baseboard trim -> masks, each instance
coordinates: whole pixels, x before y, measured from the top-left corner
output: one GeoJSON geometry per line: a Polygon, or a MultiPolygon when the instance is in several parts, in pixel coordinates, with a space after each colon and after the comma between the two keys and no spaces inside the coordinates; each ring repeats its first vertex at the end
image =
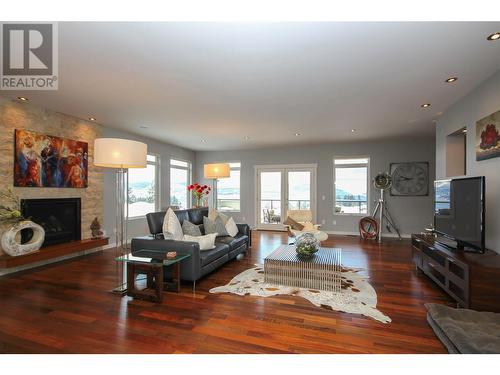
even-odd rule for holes
{"type": "MultiPolygon", "coordinates": [[[[355,236],[359,236],[359,232],[341,231],[324,231],[325,233],[333,235],[338,235],[355,236]]],[[[398,238],[398,235],[394,233],[382,233],[382,237],[394,238],[398,238]]],[[[411,234],[407,234],[403,233],[402,232],[401,237],[407,239],[411,238],[411,234]]]]}

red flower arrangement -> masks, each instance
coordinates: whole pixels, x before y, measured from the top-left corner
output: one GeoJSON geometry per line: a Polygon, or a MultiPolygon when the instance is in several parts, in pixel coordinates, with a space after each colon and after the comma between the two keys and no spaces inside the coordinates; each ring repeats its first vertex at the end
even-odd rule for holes
{"type": "Polygon", "coordinates": [[[480,148],[484,150],[487,150],[491,148],[496,147],[498,142],[500,139],[500,135],[494,124],[488,124],[482,132],[480,136],[481,138],[480,148]]]}
{"type": "Polygon", "coordinates": [[[201,202],[203,197],[208,195],[210,193],[211,189],[209,186],[205,185],[200,185],[199,183],[195,183],[188,186],[187,185],[187,190],[191,192],[196,202],[195,206],[197,207],[201,206],[201,202]]]}

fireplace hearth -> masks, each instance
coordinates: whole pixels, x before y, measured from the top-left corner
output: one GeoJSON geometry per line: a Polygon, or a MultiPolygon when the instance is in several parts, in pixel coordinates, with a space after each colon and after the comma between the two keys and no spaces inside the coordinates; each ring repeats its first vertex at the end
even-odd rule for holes
{"type": "MultiPolygon", "coordinates": [[[[22,213],[24,217],[28,218],[43,227],[45,231],[45,240],[42,247],[73,241],[81,240],[81,198],[58,198],[56,199],[25,199],[21,200],[22,213]]],[[[21,242],[27,242],[32,234],[29,230],[21,234],[22,237],[21,242]]]]}

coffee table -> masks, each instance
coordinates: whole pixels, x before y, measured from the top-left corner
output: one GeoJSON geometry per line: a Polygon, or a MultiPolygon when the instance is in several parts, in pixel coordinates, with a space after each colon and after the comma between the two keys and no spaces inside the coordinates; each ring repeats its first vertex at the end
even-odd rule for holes
{"type": "Polygon", "coordinates": [[[163,297],[162,290],[180,292],[180,263],[191,256],[190,254],[178,255],[172,258],[168,258],[165,252],[153,250],[143,249],[130,254],[123,255],[115,259],[117,261],[125,262],[127,266],[127,276],[126,291],[127,295],[137,298],[150,300],[154,302],[162,302],[163,297]],[[172,282],[164,282],[163,277],[163,267],[173,267],[173,278],[172,282]],[[136,277],[141,274],[147,276],[146,289],[139,289],[136,285],[136,277]]]}
{"type": "Polygon", "coordinates": [[[335,292],[341,294],[341,248],[325,248],[321,247],[317,253],[311,258],[305,259],[298,256],[295,250],[295,246],[289,245],[282,245],[264,259],[264,270],[265,282],[271,284],[335,292]]]}

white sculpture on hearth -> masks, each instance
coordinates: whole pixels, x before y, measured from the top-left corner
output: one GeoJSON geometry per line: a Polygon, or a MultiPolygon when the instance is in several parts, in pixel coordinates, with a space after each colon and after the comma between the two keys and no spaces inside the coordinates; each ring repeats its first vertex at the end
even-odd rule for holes
{"type": "Polygon", "coordinates": [[[38,251],[44,242],[45,234],[43,227],[29,220],[25,220],[17,223],[2,234],[1,242],[2,250],[9,255],[16,256],[24,255],[33,252],[38,251]],[[21,231],[24,229],[32,229],[33,234],[29,241],[23,244],[21,242],[21,231]]]}

